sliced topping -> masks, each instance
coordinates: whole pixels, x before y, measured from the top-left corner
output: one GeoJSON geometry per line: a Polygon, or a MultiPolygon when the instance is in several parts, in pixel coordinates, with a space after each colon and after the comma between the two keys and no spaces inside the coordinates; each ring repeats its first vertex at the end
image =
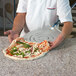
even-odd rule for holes
{"type": "Polygon", "coordinates": [[[23,47],[23,44],[19,44],[21,45],[16,45],[17,48],[19,48],[23,47]]]}
{"type": "Polygon", "coordinates": [[[21,55],[19,53],[15,53],[16,56],[21,55]]]}
{"type": "Polygon", "coordinates": [[[8,54],[10,52],[9,49],[10,48],[6,49],[6,53],[8,54]]]}
{"type": "Polygon", "coordinates": [[[25,56],[24,58],[29,58],[29,56],[25,56]]]}
{"type": "Polygon", "coordinates": [[[23,42],[18,41],[15,43],[22,44],[24,44],[22,45],[26,48],[28,48],[32,46],[23,42]]]}
{"type": "Polygon", "coordinates": [[[43,51],[41,52],[45,52],[48,51],[50,47],[49,43],[45,40],[39,44],[39,49],[43,51]]]}
{"type": "Polygon", "coordinates": [[[23,52],[22,51],[21,54],[24,59],[25,54],[23,52]]]}
{"type": "Polygon", "coordinates": [[[24,47],[27,48],[32,47],[28,44],[24,44],[24,47]]]}
{"type": "Polygon", "coordinates": [[[24,53],[26,49],[22,47],[19,48],[20,51],[24,51],[24,53]]]}
{"type": "Polygon", "coordinates": [[[14,46],[11,50],[11,51],[16,52],[17,51],[17,47],[14,46]]]}
{"type": "Polygon", "coordinates": [[[36,57],[36,55],[32,55],[31,57],[36,57]]]}
{"type": "Polygon", "coordinates": [[[38,46],[37,48],[35,48],[34,52],[38,52],[36,51],[39,50],[38,46]]]}
{"type": "Polygon", "coordinates": [[[17,53],[14,54],[18,56],[21,55],[24,59],[25,53],[19,50],[17,53]]]}
{"type": "Polygon", "coordinates": [[[41,52],[37,51],[33,53],[35,54],[33,55],[37,55],[41,52]]]}
{"type": "Polygon", "coordinates": [[[19,51],[20,52],[16,52],[10,51],[11,55],[22,57],[24,58],[25,54],[24,53],[19,51]]]}
{"type": "Polygon", "coordinates": [[[10,52],[12,56],[13,55],[15,54],[13,53],[17,51],[17,47],[14,46],[11,50],[10,52]]]}
{"type": "Polygon", "coordinates": [[[31,53],[30,49],[29,51],[25,51],[25,53],[31,53]]]}
{"type": "Polygon", "coordinates": [[[21,44],[25,44],[23,42],[18,41],[15,43],[21,44]]]}
{"type": "Polygon", "coordinates": [[[31,50],[27,50],[26,52],[25,50],[25,55],[27,56],[31,56],[31,50]]]}
{"type": "Polygon", "coordinates": [[[38,44],[34,44],[33,46],[32,53],[36,52],[38,49],[38,44]]]}
{"type": "Polygon", "coordinates": [[[14,52],[12,51],[9,52],[11,53],[9,54],[14,55],[14,52]]]}

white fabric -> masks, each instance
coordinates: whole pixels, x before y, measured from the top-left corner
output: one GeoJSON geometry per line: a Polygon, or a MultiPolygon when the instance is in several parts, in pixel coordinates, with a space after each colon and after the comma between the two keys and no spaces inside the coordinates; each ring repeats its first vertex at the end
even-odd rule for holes
{"type": "Polygon", "coordinates": [[[20,37],[25,37],[23,36],[27,33],[23,30],[25,29],[23,29],[20,35],[20,37]]]}
{"type": "Polygon", "coordinates": [[[53,25],[58,19],[59,18],[61,22],[61,23],[69,21],[73,22],[72,21],[71,9],[69,5],[69,0],[19,0],[18,8],[17,9],[17,13],[27,13],[26,18],[26,22],[27,26],[30,31],[35,30],[39,28],[43,28],[45,26],[53,25]]]}
{"type": "Polygon", "coordinates": [[[25,13],[27,10],[27,0],[19,0],[17,8],[17,11],[15,12],[20,13],[25,13]]]}

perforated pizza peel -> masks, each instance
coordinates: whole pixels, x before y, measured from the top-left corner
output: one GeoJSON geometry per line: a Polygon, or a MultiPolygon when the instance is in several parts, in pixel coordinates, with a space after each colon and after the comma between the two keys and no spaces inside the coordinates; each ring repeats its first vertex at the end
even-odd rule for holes
{"type": "Polygon", "coordinates": [[[49,41],[53,41],[57,38],[60,33],[60,30],[54,29],[53,30],[48,27],[44,27],[43,29],[38,29],[30,32],[25,35],[24,34],[24,39],[31,42],[41,42],[45,40],[49,41]]]}

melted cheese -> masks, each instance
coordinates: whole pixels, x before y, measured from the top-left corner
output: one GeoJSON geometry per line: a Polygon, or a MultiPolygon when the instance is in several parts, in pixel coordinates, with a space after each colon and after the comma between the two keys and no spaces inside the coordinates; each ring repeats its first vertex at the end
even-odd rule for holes
{"type": "Polygon", "coordinates": [[[32,53],[34,53],[34,51],[38,46],[37,42],[36,44],[33,45],[33,48],[32,53]]]}
{"type": "Polygon", "coordinates": [[[38,51],[33,53],[35,54],[33,55],[37,55],[41,52],[38,51]]]}
{"type": "Polygon", "coordinates": [[[23,47],[23,45],[21,44],[16,46],[18,48],[23,47]]]}

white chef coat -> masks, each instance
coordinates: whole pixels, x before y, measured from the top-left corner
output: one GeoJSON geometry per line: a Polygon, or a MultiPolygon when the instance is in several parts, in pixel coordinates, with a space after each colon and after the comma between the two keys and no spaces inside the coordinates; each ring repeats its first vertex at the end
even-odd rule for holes
{"type": "MultiPolygon", "coordinates": [[[[59,17],[59,19],[61,22],[61,23],[69,21],[72,22],[71,8],[69,4],[69,0],[19,0],[18,6],[17,9],[17,13],[27,13],[26,16],[26,23],[29,30],[31,31],[35,30],[39,28],[43,28],[45,26],[53,25],[58,19],[59,17]]],[[[24,34],[25,34],[24,29],[21,34],[22,37],[24,34]]]]}

